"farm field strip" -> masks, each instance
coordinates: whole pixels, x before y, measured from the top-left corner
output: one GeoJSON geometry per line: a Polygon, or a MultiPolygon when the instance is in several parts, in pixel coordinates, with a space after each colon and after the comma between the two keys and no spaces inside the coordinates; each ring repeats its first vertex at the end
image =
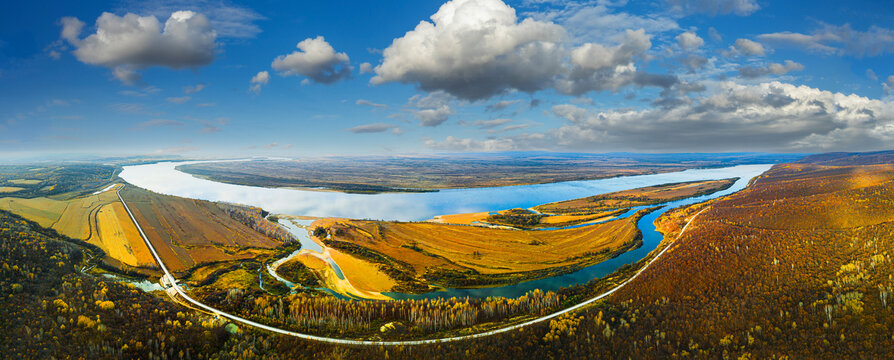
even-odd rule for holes
{"type": "Polygon", "coordinates": [[[282,243],[253,229],[230,216],[216,203],[157,194],[137,188],[131,187],[122,190],[119,195],[129,198],[132,213],[139,221],[147,226],[145,232],[170,268],[177,272],[185,271],[195,266],[213,262],[249,259],[270,251],[282,243]]]}

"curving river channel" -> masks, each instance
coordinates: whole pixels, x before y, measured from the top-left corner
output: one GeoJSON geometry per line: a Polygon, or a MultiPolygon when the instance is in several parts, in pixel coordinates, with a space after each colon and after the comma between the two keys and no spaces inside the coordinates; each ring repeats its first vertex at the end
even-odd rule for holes
{"type": "Polygon", "coordinates": [[[221,183],[199,178],[177,170],[176,166],[195,162],[164,162],[124,167],[119,177],[134,185],[163,194],[212,201],[222,201],[262,207],[272,213],[325,217],[337,217],[407,221],[420,221],[430,219],[437,215],[501,210],[513,208],[527,208],[546,203],[642,187],[675,182],[732,178],[740,178],[731,188],[713,194],[664,203],[662,208],[643,217],[637,224],[643,235],[643,246],[600,263],[563,275],[498,287],[463,289],[450,289],[424,294],[386,293],[389,297],[397,299],[411,299],[442,297],[484,297],[493,296],[516,297],[534,289],[553,290],[582,283],[608,275],[622,266],[637,262],[658,246],[662,237],[653,224],[655,219],[669,209],[726,195],[743,189],[752,178],[768,170],[773,165],[742,165],[724,168],[694,169],[679,172],[531,185],[443,190],[436,192],[414,193],[354,194],[323,191],[265,188],[221,183]]]}

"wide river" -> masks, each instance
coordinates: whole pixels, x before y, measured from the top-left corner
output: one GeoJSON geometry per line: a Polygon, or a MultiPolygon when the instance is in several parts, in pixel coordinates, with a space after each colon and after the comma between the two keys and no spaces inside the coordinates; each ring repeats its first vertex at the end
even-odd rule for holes
{"type": "Polygon", "coordinates": [[[198,178],[175,169],[179,165],[195,162],[162,162],[158,163],[125,167],[119,176],[131,184],[159,193],[202,200],[230,202],[261,207],[273,213],[326,217],[412,221],[429,220],[436,215],[501,210],[513,208],[527,208],[546,203],[659,184],[710,179],[740,178],[730,189],[708,195],[667,203],[665,207],[642,218],[637,225],[643,233],[643,246],[601,263],[590,266],[569,274],[500,287],[469,289],[452,289],[420,295],[392,293],[386,295],[396,298],[448,297],[455,296],[485,297],[490,296],[517,297],[532,289],[552,290],[589,281],[609,274],[620,267],[640,260],[657,247],[663,236],[654,229],[653,221],[668,209],[729,194],[745,187],[750,179],[768,170],[773,165],[742,165],[723,168],[695,169],[678,172],[532,185],[442,190],[437,192],[415,193],[350,194],[339,192],[268,188],[228,184],[198,178]]]}

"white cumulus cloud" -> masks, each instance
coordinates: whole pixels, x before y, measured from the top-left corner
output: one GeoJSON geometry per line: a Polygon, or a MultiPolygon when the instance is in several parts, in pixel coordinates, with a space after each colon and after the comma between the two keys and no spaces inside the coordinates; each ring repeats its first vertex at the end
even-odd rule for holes
{"type": "Polygon", "coordinates": [[[594,43],[587,43],[573,50],[570,57],[572,67],[569,73],[556,82],[556,89],[563,94],[578,95],[592,91],[615,91],[628,85],[646,86],[669,87],[676,83],[677,79],[673,76],[648,73],[638,70],[634,63],[635,58],[642,57],[651,46],[650,36],[642,29],[638,30],[627,30],[621,43],[615,46],[607,47],[603,45],[594,43]]]}
{"type": "Polygon", "coordinates": [[[287,55],[282,55],[273,60],[272,67],[286,75],[300,75],[306,77],[304,83],[311,81],[324,84],[331,84],[349,76],[352,70],[348,55],[343,52],[338,52],[327,42],[322,35],[315,38],[309,38],[297,43],[297,50],[287,55]]]}
{"type": "Polygon", "coordinates": [[[499,0],[453,0],[443,4],[431,18],[432,22],[422,21],[411,31],[396,39],[383,52],[383,62],[374,69],[376,75],[370,80],[374,84],[393,82],[415,84],[425,91],[445,91],[461,99],[474,100],[482,99],[511,90],[518,90],[531,93],[549,86],[554,76],[561,71],[562,61],[561,42],[566,34],[561,26],[552,23],[530,19],[519,20],[514,9],[499,0]]]}
{"type": "Polygon", "coordinates": [[[555,143],[566,149],[586,149],[590,150],[627,149],[666,151],[713,151],[760,150],[783,151],[800,150],[813,151],[880,148],[894,140],[894,103],[779,82],[770,82],[753,85],[744,85],[729,81],[716,84],[709,94],[676,107],[641,110],[624,109],[609,111],[593,111],[573,105],[558,105],[551,108],[554,114],[567,120],[567,124],[549,133],[555,143]]]}
{"type": "Polygon", "coordinates": [[[255,74],[250,81],[250,86],[249,91],[256,93],[260,93],[261,89],[263,85],[267,85],[269,82],[269,73],[266,71],[262,71],[255,74]]]}
{"type": "Polygon", "coordinates": [[[424,146],[440,150],[475,151],[518,150],[589,151],[654,151],[658,152],[775,151],[819,152],[826,151],[858,151],[888,149],[894,140],[894,102],[883,99],[873,99],[853,94],[846,94],[774,81],[751,85],[730,81],[710,83],[703,95],[694,95],[672,106],[644,109],[622,108],[611,110],[592,109],[571,104],[554,105],[551,112],[565,121],[564,125],[543,132],[481,139],[449,137],[440,141],[425,139],[424,146]]]}
{"type": "Polygon", "coordinates": [[[194,68],[209,64],[214,60],[216,45],[216,34],[205,16],[191,11],[178,11],[171,14],[165,23],[161,24],[155,16],[141,16],[131,13],[121,16],[105,12],[95,21],[96,32],[83,39],[79,38],[85,24],[76,18],[66,17],[61,20],[63,28],[60,36],[75,48],[74,54],[78,60],[84,63],[112,68],[114,76],[125,83],[132,84],[140,80],[137,70],[153,66],[161,66],[175,69],[194,68]]]}
{"type": "Polygon", "coordinates": [[[704,40],[695,33],[691,31],[687,31],[677,36],[676,39],[681,48],[688,50],[695,50],[704,45],[704,40]]]}
{"type": "Polygon", "coordinates": [[[762,44],[748,39],[741,38],[736,40],[734,44],[736,50],[740,53],[750,56],[761,56],[765,55],[765,50],[762,44]]]}

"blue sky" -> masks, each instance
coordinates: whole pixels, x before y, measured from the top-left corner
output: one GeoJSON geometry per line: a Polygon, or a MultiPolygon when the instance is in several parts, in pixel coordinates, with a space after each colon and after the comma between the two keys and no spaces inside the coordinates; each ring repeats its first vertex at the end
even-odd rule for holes
{"type": "Polygon", "coordinates": [[[889,93],[893,86],[894,12],[887,2],[771,2],[754,0],[548,1],[455,0],[398,2],[237,2],[233,1],[9,2],[0,3],[0,156],[11,158],[55,154],[220,156],[362,154],[527,150],[602,152],[764,151],[795,152],[884,149],[894,142],[894,104],[889,93]]]}

